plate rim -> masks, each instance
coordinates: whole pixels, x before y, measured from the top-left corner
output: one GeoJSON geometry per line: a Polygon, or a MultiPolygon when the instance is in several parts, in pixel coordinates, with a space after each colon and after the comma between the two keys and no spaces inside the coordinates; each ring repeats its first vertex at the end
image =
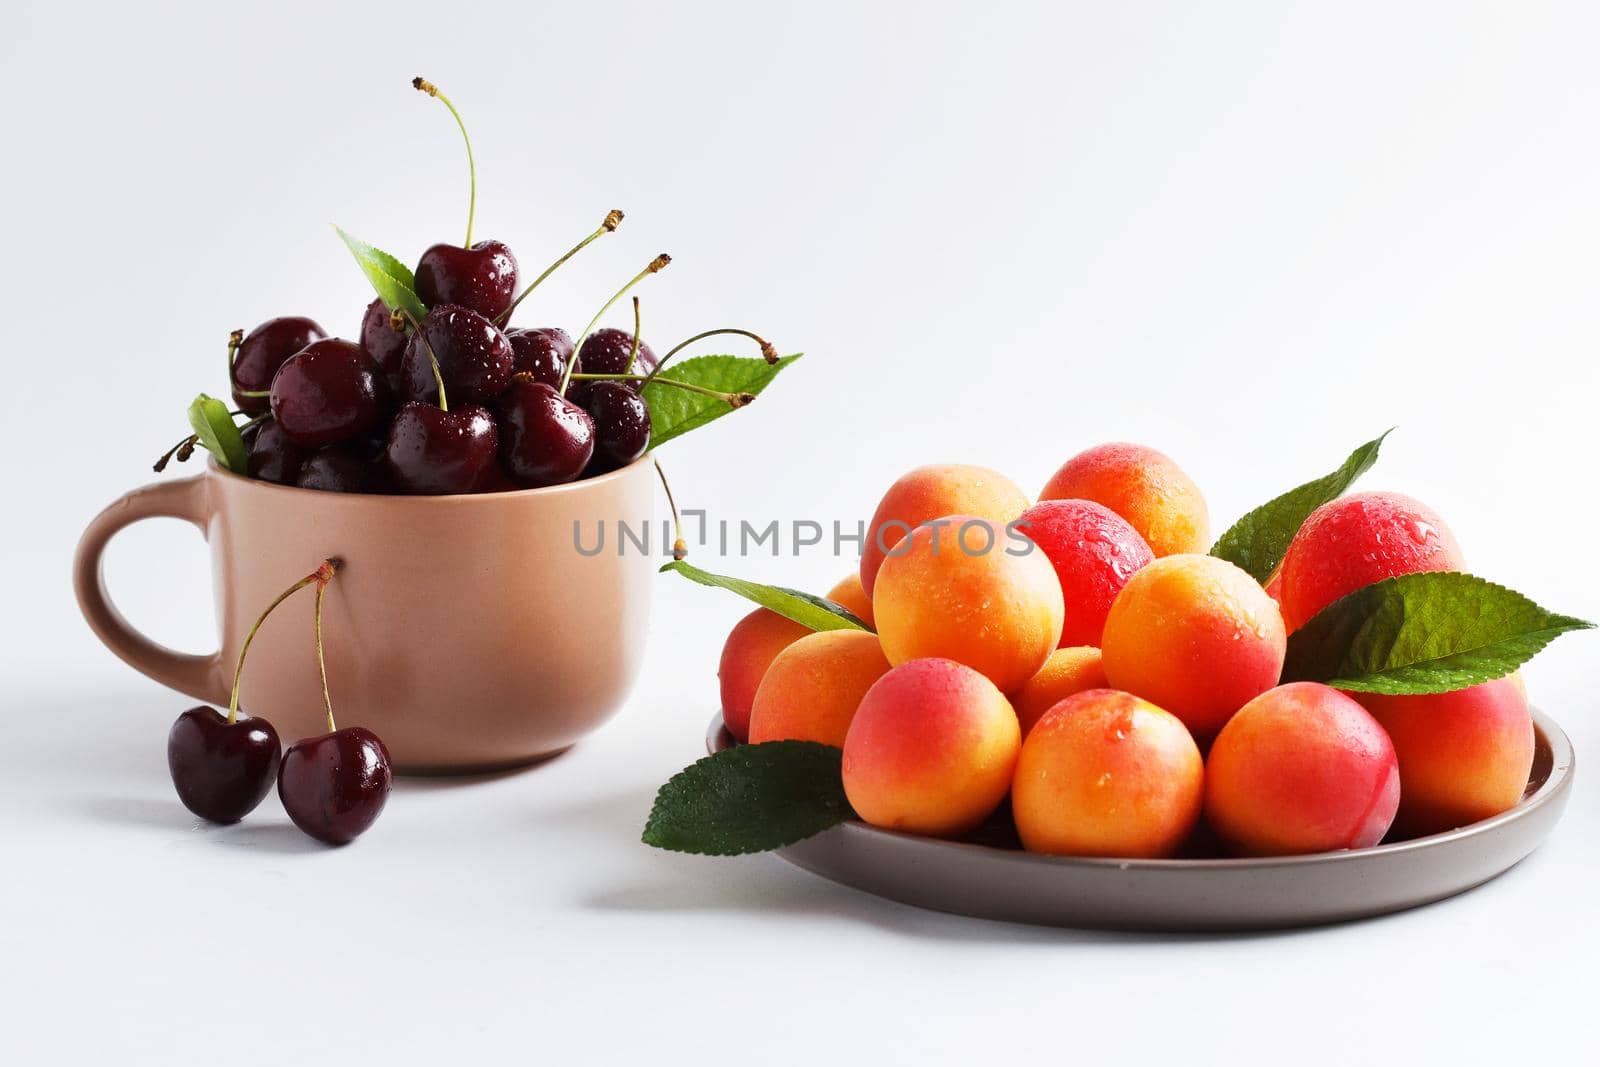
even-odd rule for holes
{"type": "MultiPolygon", "coordinates": [[[[1136,858],[1060,856],[1001,848],[973,842],[949,840],[877,827],[853,818],[794,844],[812,841],[835,829],[903,845],[910,844],[975,856],[982,855],[1003,862],[1020,862],[1051,867],[1127,871],[1246,871],[1289,868],[1331,863],[1364,863],[1424,851],[1489,834],[1544,807],[1567,794],[1575,774],[1575,753],[1569,737],[1556,721],[1537,707],[1529,706],[1536,732],[1544,737],[1553,757],[1550,773],[1538,789],[1504,812],[1452,830],[1362,849],[1346,849],[1288,856],[1180,858],[1136,858]]],[[[719,709],[711,719],[704,742],[711,756],[732,746],[725,741],[731,738],[719,709]]],[[[783,853],[793,846],[784,846],[774,851],[783,853]]]]}

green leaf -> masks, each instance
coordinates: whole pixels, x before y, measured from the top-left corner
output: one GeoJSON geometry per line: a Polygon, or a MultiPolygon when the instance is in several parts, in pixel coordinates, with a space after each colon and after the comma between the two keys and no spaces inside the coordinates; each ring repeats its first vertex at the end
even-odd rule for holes
{"type": "Polygon", "coordinates": [[[1351,593],[1325,608],[1289,639],[1284,681],[1319,681],[1340,689],[1396,695],[1445,692],[1466,688],[1510,674],[1563,632],[1594,628],[1592,623],[1546,611],[1523,595],[1480,578],[1460,572],[1426,572],[1387,579],[1351,593]]]}
{"type": "Polygon", "coordinates": [[[1257,581],[1265,583],[1281,562],[1290,543],[1307,517],[1320,506],[1338,497],[1376,462],[1382,442],[1393,429],[1359,447],[1334,472],[1286,492],[1243,516],[1219,538],[1209,555],[1229,561],[1250,573],[1257,581]]]}
{"type": "Polygon", "coordinates": [[[222,465],[232,472],[246,474],[248,465],[245,444],[226,403],[202,393],[191,404],[188,410],[188,419],[199,443],[215,456],[222,465]]]}
{"type": "Polygon", "coordinates": [[[701,585],[726,589],[791,620],[816,631],[856,629],[872,632],[872,628],[842,606],[827,599],[784,587],[767,585],[707,572],[684,561],[675,561],[660,568],[661,572],[676,572],[701,585]]]}
{"type": "Polygon", "coordinates": [[[379,296],[390,309],[405,311],[418,321],[427,314],[427,309],[415,292],[415,280],[411,270],[393,256],[361,241],[335,226],[336,232],[347,246],[379,296]]]}
{"type": "Polygon", "coordinates": [[[810,741],[777,741],[733,747],[693,763],[660,788],[642,836],[644,843],[667,850],[710,855],[734,855],[761,852],[790,845],[854,817],[842,786],[840,749],[810,741]]]}
{"type": "Polygon", "coordinates": [[[794,353],[771,365],[761,358],[724,355],[706,355],[671,363],[657,375],[657,380],[644,387],[642,394],[650,411],[652,430],[649,448],[653,449],[665,442],[706,424],[734,410],[726,401],[661,383],[661,379],[683,382],[719,392],[760,394],[781,370],[802,356],[794,353]]]}

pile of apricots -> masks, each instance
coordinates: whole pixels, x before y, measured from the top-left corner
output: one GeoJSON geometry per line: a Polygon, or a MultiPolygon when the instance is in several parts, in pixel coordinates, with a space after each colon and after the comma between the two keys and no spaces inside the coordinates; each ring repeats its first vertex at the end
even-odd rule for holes
{"type": "Polygon", "coordinates": [[[944,465],[915,469],[890,486],[871,521],[860,569],[827,595],[875,629],[815,632],[763,608],[739,621],[725,643],[719,669],[724,724],[740,741],[811,740],[841,748],[844,790],[858,817],[877,827],[954,838],[1010,818],[1022,848],[1069,856],[1282,855],[1360,848],[1463,826],[1512,807],[1524,793],[1536,744],[1527,696],[1517,675],[1447,694],[1396,697],[1344,692],[1311,682],[1280,684],[1288,635],[1337,598],[1382,579],[1409,573],[1464,569],[1460,548],[1442,520],[1423,504],[1397,493],[1363,492],[1330,501],[1307,518],[1265,586],[1229,562],[1210,556],[1208,508],[1196,484],[1167,456],[1145,446],[1107,443],[1074,456],[1048,481],[1037,504],[1002,474],[974,466],[944,465]],[[1038,550],[1016,552],[1018,530],[1038,550]]]}

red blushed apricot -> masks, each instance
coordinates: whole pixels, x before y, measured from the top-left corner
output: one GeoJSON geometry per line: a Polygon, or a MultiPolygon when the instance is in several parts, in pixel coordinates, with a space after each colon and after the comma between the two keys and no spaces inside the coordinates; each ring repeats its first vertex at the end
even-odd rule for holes
{"type": "Polygon", "coordinates": [[[997,808],[1009,790],[1020,746],[1020,731],[1012,707],[992,682],[974,670],[947,659],[919,659],[895,667],[870,687],[857,710],[844,743],[842,769],[844,788],[853,809],[866,821],[878,827],[937,836],[955,836],[975,828],[997,808]]]}
{"type": "Polygon", "coordinates": [[[1030,851],[1066,855],[1150,858],[1174,855],[1193,830],[1200,816],[1203,794],[1203,763],[1193,737],[1177,718],[1140,698],[1108,688],[1081,692],[1058,703],[1038,722],[1023,744],[1012,783],[1012,812],[1024,847],[1030,851]]]}
{"type": "Polygon", "coordinates": [[[949,658],[981,672],[1003,691],[1015,690],[1038,671],[1056,646],[1064,618],[1061,586],[1047,557],[1021,535],[986,519],[960,515],[943,517],[936,525],[918,527],[902,547],[885,560],[872,595],[878,635],[892,665],[929,657],[949,658]]]}
{"type": "Polygon", "coordinates": [[[783,649],[770,664],[755,695],[749,728],[749,740],[753,743],[778,740],[808,740],[842,748],[851,721],[864,694],[890,667],[876,635],[858,630],[837,630],[809,634],[783,649]]]}
{"type": "Polygon", "coordinates": [[[932,520],[949,515],[972,515],[1003,524],[1013,521],[1030,505],[1026,494],[1007,477],[985,467],[957,464],[918,467],[897,480],[884,495],[868,525],[859,574],[863,589],[868,596],[874,595],[876,576],[885,559],[907,535],[907,531],[932,520]]]}
{"type": "Polygon", "coordinates": [[[826,595],[827,599],[845,608],[870,627],[874,626],[871,600],[865,592],[858,574],[851,574],[838,582],[826,595]]]}
{"type": "Polygon", "coordinates": [[[1280,602],[1290,632],[1301,627],[1328,604],[1363,587],[1388,578],[1419,572],[1461,570],[1465,566],[1457,541],[1436,513],[1421,503],[1396,492],[1365,492],[1343,497],[1321,506],[1306,519],[1287,549],[1280,571],[1280,602]]]}
{"type": "Polygon", "coordinates": [[[1100,645],[1111,603],[1132,575],[1155,558],[1150,548],[1129,523],[1105,506],[1086,500],[1045,500],[1023,512],[1017,526],[1042,550],[1055,569],[1063,591],[1065,614],[1059,646],[1100,645]]]}
{"type": "Polygon", "coordinates": [[[1358,703],[1339,691],[1316,683],[1293,683],[1274,688],[1246,704],[1228,722],[1212,745],[1206,765],[1205,814],[1209,825],[1232,852],[1249,855],[1283,855],[1369,847],[1380,842],[1394,819],[1401,796],[1400,774],[1393,744],[1381,725],[1358,703]]]}
{"type": "Polygon", "coordinates": [[[1459,691],[1419,696],[1390,696],[1362,693],[1352,694],[1388,732],[1397,753],[1401,785],[1400,803],[1394,829],[1406,836],[1420,836],[1449,830],[1496,815],[1514,806],[1524,795],[1534,756],[1534,731],[1525,691],[1516,675],[1459,691]]]}
{"type": "Polygon", "coordinates": [[[1088,690],[1109,688],[1103,668],[1101,650],[1091,645],[1059,649],[1051,654],[1042,668],[1016,691],[1010,699],[1018,717],[1023,736],[1027,736],[1044,714],[1067,697],[1088,690]]]}
{"type": "Polygon", "coordinates": [[[1286,650],[1285,628],[1277,606],[1256,581],[1232,563],[1210,556],[1177,555],[1160,558],[1135,574],[1119,594],[1108,617],[1102,645],[1104,670],[1111,686],[1141,696],[1177,716],[1201,740],[1212,737],[1240,706],[1279,683],[1286,650]]]}
{"type": "Polygon", "coordinates": [[[718,669],[723,719],[727,728],[740,741],[748,740],[751,711],[758,687],[769,666],[782,650],[814,631],[762,607],[744,617],[733,627],[724,645],[718,669]]]}
{"type": "Polygon", "coordinates": [[[1100,503],[1130,523],[1157,557],[1180,553],[1206,553],[1210,544],[1208,508],[1197,486],[1171,459],[1156,450],[1136,444],[1112,443],[1093,447],[1069,459],[1049,481],[1040,495],[1040,500],[1079,499],[1100,503]]]}

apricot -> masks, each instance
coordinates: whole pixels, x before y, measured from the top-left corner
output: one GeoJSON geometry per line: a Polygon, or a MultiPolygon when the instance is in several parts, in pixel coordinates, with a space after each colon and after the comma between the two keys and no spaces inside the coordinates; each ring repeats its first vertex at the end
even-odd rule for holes
{"type": "Polygon", "coordinates": [[[885,559],[873,592],[873,608],[879,636],[891,665],[929,657],[949,658],[981,672],[1003,691],[1012,691],[1038,672],[1056,646],[1063,623],[1062,587],[1047,557],[1021,535],[987,519],[957,515],[915,529],[902,551],[885,559]]]}
{"type": "Polygon", "coordinates": [[[874,626],[871,600],[864,590],[859,575],[851,574],[840,580],[826,595],[827,599],[845,608],[870,627],[874,626]]]}
{"type": "Polygon", "coordinates": [[[1024,739],[1047,711],[1067,697],[1087,690],[1109,688],[1103,668],[1101,650],[1091,645],[1058,649],[1052,653],[1042,668],[1010,697],[1017,715],[1024,739]]]}
{"type": "Polygon", "coordinates": [[[722,651],[718,671],[723,719],[728,730],[740,741],[748,740],[751,711],[758,687],[769,666],[779,653],[790,645],[813,632],[808,628],[762,607],[744,617],[731,629],[722,651]]]}
{"type": "Polygon", "coordinates": [[[1200,740],[1210,738],[1245,703],[1279,683],[1286,651],[1286,631],[1277,605],[1246,571],[1215,557],[1183,554],[1158,559],[1135,574],[1119,594],[1108,616],[1102,645],[1104,670],[1110,686],[1139,695],[1177,716],[1200,740]]]}
{"type": "Polygon", "coordinates": [[[1177,718],[1139,697],[1106,688],[1073,694],[1055,705],[1025,738],[1013,780],[1011,809],[1024,847],[1030,851],[1064,855],[1162,858],[1174,854],[1193,831],[1201,811],[1203,796],[1203,763],[1194,739],[1177,718]]]}
{"type": "Polygon", "coordinates": [[[1391,696],[1363,693],[1350,694],[1387,730],[1397,753],[1401,785],[1400,804],[1394,828],[1405,836],[1419,836],[1446,831],[1499,814],[1515,805],[1525,793],[1534,756],[1535,740],[1531,715],[1520,677],[1514,675],[1458,691],[1418,696],[1391,696]]]}
{"type": "Polygon", "coordinates": [[[1100,645],[1106,617],[1117,594],[1135,572],[1153,560],[1154,554],[1137,531],[1125,520],[1105,506],[1086,500],[1044,500],[1023,512],[1017,527],[1036,543],[1055,568],[1064,595],[1065,615],[1058,646],[1100,645]]]}
{"type": "Polygon", "coordinates": [[[874,593],[876,577],[886,557],[893,554],[910,529],[946,515],[972,515],[1003,524],[1015,520],[1030,505],[1026,494],[1004,475],[985,467],[959,464],[944,464],[919,467],[899,478],[881,499],[868,525],[859,572],[862,587],[869,597],[874,593]]]}
{"type": "Polygon", "coordinates": [[[1001,691],[983,675],[950,659],[928,658],[899,664],[875,682],[864,696],[849,727],[843,750],[842,773],[846,795],[858,816],[874,826],[936,836],[954,836],[976,828],[999,806],[1009,789],[1020,746],[1020,732],[1014,712],[1001,691]]]}
{"type": "Polygon", "coordinates": [[[1109,443],[1090,448],[1069,459],[1047,483],[1039,499],[1082,499],[1102,504],[1130,523],[1157,557],[1180,553],[1205,553],[1210,545],[1208,510],[1203,497],[1191,478],[1167,456],[1146,446],[1124,443],[1109,443]]]}
{"type": "Polygon", "coordinates": [[[1280,602],[1290,632],[1300,628],[1323,608],[1339,598],[1383,579],[1419,572],[1461,570],[1465,563],[1455,538],[1436,513],[1414,499],[1394,492],[1365,492],[1342,497],[1320,507],[1307,518],[1288,547],[1280,571],[1280,602]]]}
{"type": "Polygon", "coordinates": [[[1244,705],[1224,726],[1211,748],[1206,765],[1205,815],[1212,829],[1230,851],[1250,855],[1284,855],[1369,847],[1380,842],[1394,819],[1402,792],[1395,749],[1383,727],[1355,700],[1320,683],[1300,682],[1276,687],[1244,705]]]}
{"type": "Polygon", "coordinates": [[[858,630],[835,630],[809,634],[780,651],[767,670],[755,694],[749,725],[749,740],[754,743],[778,740],[809,740],[842,748],[848,727],[864,694],[890,667],[874,634],[858,630]]]}

